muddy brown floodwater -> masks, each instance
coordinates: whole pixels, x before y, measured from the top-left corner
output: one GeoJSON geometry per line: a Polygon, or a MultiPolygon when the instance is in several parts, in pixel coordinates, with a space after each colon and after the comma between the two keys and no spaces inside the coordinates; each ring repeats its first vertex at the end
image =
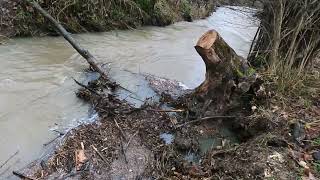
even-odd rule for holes
{"type": "MultiPolygon", "coordinates": [[[[0,179],[14,178],[11,175],[12,170],[17,170],[23,167],[33,160],[47,153],[52,147],[42,145],[59,135],[53,130],[65,131],[79,124],[94,120],[94,114],[86,104],[77,98],[74,94],[78,87],[73,81],[71,77],[84,81],[94,77],[94,75],[86,74],[84,70],[87,66],[86,62],[60,37],[44,37],[42,38],[19,38],[11,40],[5,45],[0,46],[0,148],[0,165],[16,152],[19,151],[11,160],[0,169],[0,179]]],[[[246,56],[250,47],[251,41],[257,29],[257,23],[252,18],[252,10],[244,9],[237,11],[225,7],[221,7],[207,19],[193,22],[181,22],[164,28],[156,27],[145,27],[137,30],[127,31],[116,31],[101,33],[74,35],[76,39],[85,47],[92,51],[105,65],[111,67],[110,76],[123,85],[137,94],[130,100],[143,99],[153,95],[152,90],[147,87],[147,83],[132,74],[136,73],[150,74],[180,81],[188,87],[193,88],[200,84],[204,78],[205,68],[203,62],[193,47],[200,35],[209,29],[215,28],[229,44],[236,50],[239,55],[246,56]]]]}

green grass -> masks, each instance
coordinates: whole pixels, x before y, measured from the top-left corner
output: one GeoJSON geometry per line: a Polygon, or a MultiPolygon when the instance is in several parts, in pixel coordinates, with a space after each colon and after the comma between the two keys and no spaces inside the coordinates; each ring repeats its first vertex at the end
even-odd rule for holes
{"type": "Polygon", "coordinates": [[[153,9],[155,2],[155,0],[135,0],[135,2],[139,5],[142,10],[146,12],[150,15],[152,14],[153,9]]]}
{"type": "MultiPolygon", "coordinates": [[[[92,0],[88,1],[84,0],[49,0],[45,1],[37,0],[43,8],[63,25],[69,32],[73,33],[88,32],[105,31],[117,29],[128,29],[135,28],[142,25],[168,25],[184,18],[183,16],[189,16],[191,13],[191,8],[196,10],[209,3],[205,1],[175,0],[92,0]],[[197,6],[199,2],[201,6],[197,6]]],[[[12,19],[15,29],[16,36],[24,36],[37,35],[47,33],[56,33],[54,27],[39,14],[25,3],[21,1],[16,8],[16,16],[12,19]]],[[[208,14],[212,9],[208,8],[208,14]]],[[[207,16],[204,13],[202,17],[207,16]]]]}
{"type": "Polygon", "coordinates": [[[320,146],[320,137],[317,138],[311,141],[312,146],[320,146]]]}
{"type": "Polygon", "coordinates": [[[303,104],[307,107],[311,107],[311,103],[310,99],[317,96],[320,92],[320,78],[315,76],[307,68],[303,73],[297,68],[288,68],[284,63],[279,63],[267,67],[266,70],[260,72],[267,80],[269,88],[270,87],[276,92],[286,97],[299,97],[304,100],[303,104]]]}
{"type": "Polygon", "coordinates": [[[317,172],[320,173],[320,161],[315,161],[313,164],[314,167],[317,172]]]}

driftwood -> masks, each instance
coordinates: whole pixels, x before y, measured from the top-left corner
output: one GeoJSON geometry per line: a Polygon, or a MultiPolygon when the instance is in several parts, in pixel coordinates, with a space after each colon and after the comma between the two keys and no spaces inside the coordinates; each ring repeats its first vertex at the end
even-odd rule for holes
{"type": "Polygon", "coordinates": [[[51,22],[52,22],[54,26],[58,29],[59,32],[72,46],[83,58],[85,58],[92,68],[94,70],[99,73],[102,77],[107,78],[107,76],[103,69],[97,64],[97,61],[95,57],[87,50],[81,47],[72,37],[60,23],[56,20],[47,12],[36,2],[32,0],[23,0],[26,2],[34,8],[46,18],[51,22]]]}

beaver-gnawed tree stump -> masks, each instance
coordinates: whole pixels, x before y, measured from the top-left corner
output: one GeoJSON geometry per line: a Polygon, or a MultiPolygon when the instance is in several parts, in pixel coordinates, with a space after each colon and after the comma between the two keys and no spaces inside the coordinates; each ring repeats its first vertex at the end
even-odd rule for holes
{"type": "Polygon", "coordinates": [[[255,81],[255,75],[254,70],[250,67],[245,59],[237,55],[235,51],[225,42],[216,30],[210,30],[201,36],[196,45],[195,48],[203,60],[206,66],[206,74],[204,82],[200,86],[195,89],[191,95],[192,99],[193,108],[202,109],[199,113],[203,114],[206,108],[207,110],[212,112],[209,114],[223,114],[232,102],[235,103],[240,100],[241,95],[247,93],[250,89],[255,81]],[[197,108],[193,105],[197,104],[197,108]]]}

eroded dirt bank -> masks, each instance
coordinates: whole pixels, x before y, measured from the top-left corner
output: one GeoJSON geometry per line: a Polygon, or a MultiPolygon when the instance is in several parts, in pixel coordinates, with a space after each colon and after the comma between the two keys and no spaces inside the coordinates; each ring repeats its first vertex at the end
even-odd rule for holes
{"type": "MultiPolygon", "coordinates": [[[[215,0],[152,0],[106,1],[100,1],[96,0],[92,1],[50,1],[39,1],[40,5],[43,7],[67,29],[70,33],[106,31],[117,29],[126,29],[135,28],[144,25],[151,25],[162,26],[171,24],[175,22],[184,20],[189,21],[207,17],[214,10],[215,4],[215,0]]],[[[41,15],[36,12],[22,0],[0,0],[0,35],[9,37],[16,36],[51,35],[58,35],[50,23],[44,19],[41,15]]]]}

